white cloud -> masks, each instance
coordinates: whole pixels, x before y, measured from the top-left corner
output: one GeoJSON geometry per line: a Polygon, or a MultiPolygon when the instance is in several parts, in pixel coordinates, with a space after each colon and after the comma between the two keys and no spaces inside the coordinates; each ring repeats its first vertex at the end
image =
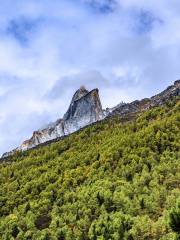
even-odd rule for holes
{"type": "Polygon", "coordinates": [[[14,0],[12,5],[12,0],[2,0],[0,7],[0,107],[0,131],[1,135],[0,146],[0,153],[16,146],[34,130],[62,115],[67,108],[72,94],[79,86],[83,84],[90,88],[99,86],[103,107],[117,105],[121,100],[128,101],[152,95],[161,90],[178,78],[180,74],[180,65],[179,61],[180,49],[180,35],[178,29],[180,21],[180,4],[178,0],[169,1],[159,0],[148,1],[142,0],[54,0],[32,0],[26,1],[14,0]]]}

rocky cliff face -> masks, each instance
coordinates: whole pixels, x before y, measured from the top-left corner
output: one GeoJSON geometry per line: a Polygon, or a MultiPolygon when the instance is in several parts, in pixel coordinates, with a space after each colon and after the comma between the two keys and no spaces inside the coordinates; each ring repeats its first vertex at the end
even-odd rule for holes
{"type": "Polygon", "coordinates": [[[92,123],[100,120],[104,117],[102,108],[98,92],[98,89],[95,89],[89,92],[83,87],[81,87],[74,95],[68,110],[64,116],[63,118],[64,124],[64,134],[66,135],[71,133],[83,127],[92,123]]]}
{"type": "Polygon", "coordinates": [[[101,104],[99,96],[98,89],[96,89],[89,91],[82,87],[76,91],[72,99],[69,107],[62,119],[58,119],[55,123],[49,125],[45,128],[34,132],[32,137],[28,140],[24,141],[19,147],[12,151],[4,154],[3,157],[6,157],[12,154],[16,151],[21,151],[29,149],[34,147],[42,143],[64,136],[76,131],[83,127],[95,122],[101,120],[106,117],[117,115],[124,116],[128,114],[144,111],[152,107],[162,105],[173,97],[180,97],[180,79],[171,86],[159,94],[149,98],[134,101],[130,103],[119,103],[116,107],[109,109],[103,110],[101,104]]]}
{"type": "MultiPolygon", "coordinates": [[[[82,87],[76,91],[72,99],[69,107],[63,118],[58,120],[54,123],[49,125],[47,128],[39,130],[34,132],[32,137],[28,140],[24,141],[16,150],[26,150],[34,147],[40,144],[69,134],[78,130],[83,127],[92,123],[100,120],[104,117],[102,108],[99,96],[98,89],[95,89],[90,92],[83,87],[82,87]]],[[[6,153],[4,156],[8,155],[10,153],[6,153]]]]}
{"type": "Polygon", "coordinates": [[[171,99],[173,97],[179,97],[180,95],[180,80],[178,80],[174,82],[174,84],[170,86],[165,90],[159,94],[156,95],[150,98],[146,98],[141,100],[137,100],[130,103],[122,104],[118,105],[111,110],[113,111],[109,111],[109,116],[114,115],[120,115],[122,116],[130,113],[134,113],[143,111],[147,110],[152,107],[158,106],[163,104],[167,101],[171,99]]]}
{"type": "Polygon", "coordinates": [[[151,106],[154,106],[161,105],[168,100],[175,96],[179,97],[180,95],[180,80],[176,80],[178,81],[175,81],[173,85],[169,86],[167,89],[160,93],[152,97],[151,96],[150,102],[151,100],[151,106]]]}

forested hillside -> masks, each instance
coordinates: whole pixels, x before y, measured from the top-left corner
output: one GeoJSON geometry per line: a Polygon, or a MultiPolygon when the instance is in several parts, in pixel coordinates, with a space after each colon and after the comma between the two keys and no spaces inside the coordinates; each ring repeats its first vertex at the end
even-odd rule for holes
{"type": "Polygon", "coordinates": [[[0,239],[4,240],[19,239],[46,240],[51,239],[64,240],[119,240],[124,239],[128,240],[159,239],[164,240],[179,239],[180,227],[180,103],[175,99],[163,106],[157,107],[135,116],[125,116],[127,118],[113,117],[87,127],[57,142],[21,153],[17,153],[9,159],[0,164],[0,239]]]}

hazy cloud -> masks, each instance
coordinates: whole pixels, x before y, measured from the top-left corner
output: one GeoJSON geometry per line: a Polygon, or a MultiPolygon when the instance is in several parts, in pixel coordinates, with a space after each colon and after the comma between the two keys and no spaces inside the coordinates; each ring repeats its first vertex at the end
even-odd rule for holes
{"type": "Polygon", "coordinates": [[[44,97],[47,98],[54,99],[61,98],[68,94],[68,96],[70,91],[71,93],[76,89],[83,85],[88,89],[90,90],[94,88],[108,87],[110,85],[109,84],[108,80],[104,78],[100,72],[96,71],[89,71],[87,72],[81,72],[73,75],[73,74],[69,76],[66,76],[57,81],[53,87],[44,97]]]}
{"type": "Polygon", "coordinates": [[[147,1],[141,0],[41,0],[31,0],[27,1],[19,0],[14,0],[12,5],[12,0],[2,0],[0,7],[0,125],[0,153],[17,146],[21,141],[30,136],[32,131],[51,121],[62,116],[66,110],[74,92],[80,85],[84,85],[89,89],[99,86],[103,107],[116,105],[121,101],[129,101],[152,95],[161,90],[178,78],[180,74],[180,34],[178,30],[180,23],[180,2],[176,0],[172,1],[156,0],[147,1]]]}

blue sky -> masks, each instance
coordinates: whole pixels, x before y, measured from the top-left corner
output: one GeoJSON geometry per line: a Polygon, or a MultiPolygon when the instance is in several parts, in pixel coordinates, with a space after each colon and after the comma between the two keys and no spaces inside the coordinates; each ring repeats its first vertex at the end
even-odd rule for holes
{"type": "Polygon", "coordinates": [[[173,0],[84,0],[1,0],[0,11],[0,129],[1,136],[0,141],[0,154],[17,146],[24,140],[31,136],[33,130],[39,129],[44,125],[61,117],[67,109],[72,95],[76,89],[83,85],[89,89],[99,87],[103,107],[111,107],[122,101],[130,101],[150,96],[162,90],[174,81],[180,77],[180,33],[179,29],[180,23],[180,1],[173,0]]]}

